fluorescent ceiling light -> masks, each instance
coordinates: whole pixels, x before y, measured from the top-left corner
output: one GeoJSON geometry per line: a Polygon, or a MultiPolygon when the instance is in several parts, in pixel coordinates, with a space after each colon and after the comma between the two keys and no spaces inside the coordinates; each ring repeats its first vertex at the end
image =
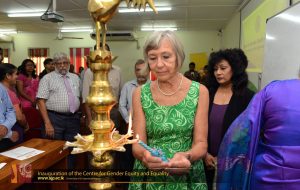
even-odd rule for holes
{"type": "Polygon", "coordinates": [[[17,31],[16,30],[8,29],[0,29],[0,34],[17,34],[17,31]]]}
{"type": "Polygon", "coordinates": [[[142,26],[141,31],[166,31],[167,30],[171,31],[175,31],[178,29],[175,27],[143,27],[142,26]]]}
{"type": "Polygon", "coordinates": [[[283,19],[298,23],[300,23],[300,17],[294,16],[290,14],[283,13],[279,15],[276,17],[283,19]]]}
{"type": "Polygon", "coordinates": [[[45,13],[43,12],[17,12],[15,13],[9,13],[7,14],[9,18],[10,17],[38,17],[43,15],[45,13]]]}
{"type": "MultiPolygon", "coordinates": [[[[120,7],[122,8],[119,8],[118,12],[121,13],[127,13],[140,12],[144,12],[144,10],[142,7],[140,10],[136,8],[135,9],[131,9],[126,7],[126,8],[124,7],[120,7]]],[[[156,9],[158,12],[163,11],[170,11],[173,9],[170,7],[156,7],[156,9]]],[[[152,12],[153,10],[151,8],[147,7],[146,6],[145,12],[152,12]]]]}

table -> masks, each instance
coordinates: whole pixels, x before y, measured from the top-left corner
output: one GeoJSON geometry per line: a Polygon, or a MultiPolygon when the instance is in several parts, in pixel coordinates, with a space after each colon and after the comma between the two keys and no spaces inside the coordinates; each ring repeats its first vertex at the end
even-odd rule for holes
{"type": "MultiPolygon", "coordinates": [[[[12,171],[11,164],[27,163],[31,164],[32,170],[39,169],[39,170],[44,169],[67,169],[67,156],[69,153],[68,149],[63,150],[63,148],[65,141],[58,140],[40,139],[35,138],[29,140],[14,147],[15,148],[20,146],[24,146],[41,150],[45,151],[44,153],[40,154],[28,159],[21,161],[10,158],[0,155],[0,163],[4,162],[7,163],[0,171],[1,175],[0,176],[0,190],[11,190],[16,188],[22,185],[21,183],[11,183],[11,177],[12,171]]],[[[47,183],[42,185],[46,185],[52,189],[68,190],[68,183],[47,183]]],[[[38,188],[41,189],[41,184],[37,184],[38,188]]],[[[34,186],[35,184],[28,184],[34,186]]]]}

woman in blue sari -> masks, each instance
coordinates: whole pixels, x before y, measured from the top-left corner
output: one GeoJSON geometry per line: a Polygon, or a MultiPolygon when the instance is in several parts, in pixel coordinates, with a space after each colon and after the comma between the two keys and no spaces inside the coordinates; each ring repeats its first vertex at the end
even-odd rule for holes
{"type": "Polygon", "coordinates": [[[296,190],[300,189],[300,98],[300,80],[294,79],[295,80],[276,81],[271,83],[258,93],[253,99],[246,110],[236,119],[227,132],[222,142],[218,156],[218,169],[217,186],[219,190],[250,190],[254,189],[265,190],[296,190]]]}

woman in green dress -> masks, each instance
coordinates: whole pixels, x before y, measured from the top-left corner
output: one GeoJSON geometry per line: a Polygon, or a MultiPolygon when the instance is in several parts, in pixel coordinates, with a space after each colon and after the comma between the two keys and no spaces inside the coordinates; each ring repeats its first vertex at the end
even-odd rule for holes
{"type": "Polygon", "coordinates": [[[157,80],[137,88],[133,94],[133,128],[135,135],[139,136],[140,140],[146,143],[153,148],[160,148],[166,155],[169,162],[164,162],[161,158],[152,156],[151,153],[138,144],[133,144],[133,154],[135,158],[134,171],[144,174],[141,176],[132,176],[132,182],[129,187],[130,190],[149,189],[167,189],[172,190],[177,189],[181,190],[188,189],[206,190],[207,188],[202,160],[207,151],[207,139],[208,101],[209,103],[208,91],[205,86],[188,79],[181,74],[179,72],[185,57],[184,51],[182,45],[173,32],[167,31],[155,32],[148,38],[144,47],[144,57],[151,70],[157,76],[157,80]],[[148,172],[153,170],[162,175],[155,176],[148,172]],[[146,183],[134,183],[136,182],[148,182],[146,183]],[[163,172],[168,172],[168,176],[163,172]]]}

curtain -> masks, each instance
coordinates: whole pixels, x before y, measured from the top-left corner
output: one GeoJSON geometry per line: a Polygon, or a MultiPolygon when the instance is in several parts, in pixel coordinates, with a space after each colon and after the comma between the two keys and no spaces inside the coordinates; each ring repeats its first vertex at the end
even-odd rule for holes
{"type": "Polygon", "coordinates": [[[79,68],[82,67],[87,68],[85,56],[88,56],[90,54],[91,48],[70,48],[70,60],[71,64],[73,64],[75,68],[75,72],[78,73],[79,73],[79,68]]]}
{"type": "Polygon", "coordinates": [[[11,62],[10,57],[10,53],[9,49],[3,48],[3,56],[4,60],[3,58],[3,63],[10,63],[11,62]]]}
{"type": "Polygon", "coordinates": [[[29,59],[33,60],[36,65],[36,73],[38,74],[43,71],[44,67],[43,63],[45,59],[49,56],[49,49],[47,48],[30,48],[28,51],[29,59]]]}

